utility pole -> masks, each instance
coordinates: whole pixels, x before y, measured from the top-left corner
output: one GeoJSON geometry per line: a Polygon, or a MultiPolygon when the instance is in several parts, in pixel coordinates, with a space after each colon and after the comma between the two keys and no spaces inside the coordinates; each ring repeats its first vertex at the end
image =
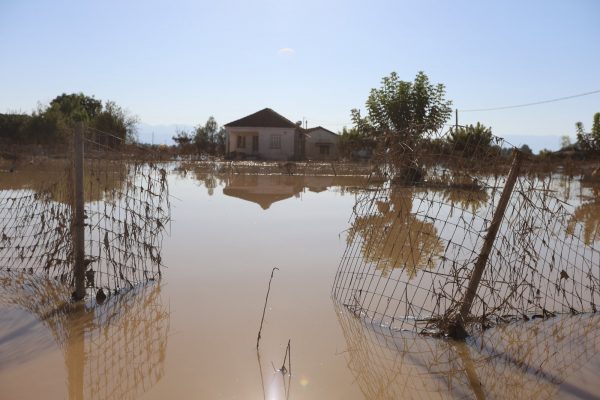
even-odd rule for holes
{"type": "Polygon", "coordinates": [[[458,130],[458,109],[455,109],[455,129],[458,130]]]}

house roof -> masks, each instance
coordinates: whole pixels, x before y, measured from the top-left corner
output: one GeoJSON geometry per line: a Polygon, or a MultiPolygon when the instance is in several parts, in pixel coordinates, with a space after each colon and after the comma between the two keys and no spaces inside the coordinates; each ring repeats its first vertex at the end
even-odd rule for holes
{"type": "Polygon", "coordinates": [[[226,127],[266,127],[289,128],[295,128],[299,127],[295,123],[291,121],[269,108],[266,108],[257,112],[237,120],[231,122],[224,125],[226,127]]]}
{"type": "Polygon", "coordinates": [[[318,126],[316,127],[305,129],[304,130],[305,133],[309,133],[316,130],[322,130],[334,135],[338,136],[338,134],[331,131],[321,126],[318,126]]]}

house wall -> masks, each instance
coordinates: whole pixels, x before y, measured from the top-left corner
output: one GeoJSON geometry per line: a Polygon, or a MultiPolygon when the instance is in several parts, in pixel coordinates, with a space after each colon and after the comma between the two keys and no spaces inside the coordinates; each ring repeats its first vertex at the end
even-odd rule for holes
{"type": "Polygon", "coordinates": [[[308,137],[306,138],[305,151],[305,155],[307,159],[320,160],[326,160],[337,159],[339,154],[338,149],[338,136],[322,129],[316,129],[308,133],[308,137]],[[321,145],[329,145],[329,155],[321,154],[321,145]]]}
{"type": "Polygon", "coordinates": [[[258,156],[263,159],[268,160],[289,160],[294,158],[294,139],[296,131],[294,128],[226,128],[227,136],[228,153],[234,152],[258,156]],[[271,148],[271,135],[279,135],[281,142],[281,146],[279,149],[271,148]],[[246,146],[242,148],[237,148],[238,136],[246,136],[246,146]],[[252,136],[258,135],[258,152],[252,151],[252,136]]]}

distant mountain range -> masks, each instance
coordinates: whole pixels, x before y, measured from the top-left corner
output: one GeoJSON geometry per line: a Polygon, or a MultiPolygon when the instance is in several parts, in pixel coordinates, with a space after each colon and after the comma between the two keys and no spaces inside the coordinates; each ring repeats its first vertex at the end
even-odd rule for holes
{"type": "MultiPolygon", "coordinates": [[[[173,145],[172,137],[176,134],[177,130],[182,130],[191,131],[195,126],[183,124],[153,125],[142,123],[138,125],[138,138],[140,142],[145,143],[163,144],[168,145],[173,145]]],[[[548,149],[554,151],[559,150],[560,146],[560,137],[552,135],[541,136],[531,135],[505,135],[503,138],[517,147],[527,144],[531,148],[534,153],[538,153],[541,149],[548,149]]],[[[574,138],[570,139],[574,142],[574,138]]]]}

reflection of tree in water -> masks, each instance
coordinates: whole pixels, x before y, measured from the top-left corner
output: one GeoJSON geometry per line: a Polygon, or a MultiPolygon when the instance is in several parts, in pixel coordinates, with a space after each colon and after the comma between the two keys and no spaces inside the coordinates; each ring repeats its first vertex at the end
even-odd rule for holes
{"type": "Polygon", "coordinates": [[[213,172],[201,172],[195,169],[194,173],[196,181],[197,180],[207,189],[207,193],[211,196],[214,194],[214,190],[218,187],[223,185],[224,178],[218,174],[213,172]]]}
{"type": "MultiPolygon", "coordinates": [[[[86,283],[89,294],[101,289],[107,293],[160,277],[162,262],[160,252],[163,233],[170,217],[170,210],[166,171],[157,164],[143,162],[139,163],[105,159],[93,159],[85,161],[84,172],[85,227],[86,283]]],[[[25,270],[43,272],[67,282],[71,282],[72,249],[71,230],[72,214],[71,209],[73,188],[70,183],[71,163],[67,160],[46,160],[34,165],[26,165],[12,173],[0,172],[4,179],[0,179],[0,219],[3,223],[0,227],[0,270],[25,270]]]]}
{"type": "Polygon", "coordinates": [[[377,211],[364,215],[360,215],[355,218],[349,231],[347,242],[350,246],[360,235],[362,240],[361,249],[364,258],[369,262],[375,264],[385,277],[394,268],[403,268],[409,278],[413,278],[418,270],[433,265],[433,258],[443,251],[443,244],[433,223],[421,220],[412,210],[414,190],[405,188],[391,189],[390,195],[375,202],[377,211]]]}
{"type": "Polygon", "coordinates": [[[169,310],[162,304],[160,284],[141,285],[106,300],[103,304],[69,302],[70,290],[57,280],[23,272],[4,273],[0,278],[0,305],[16,306],[29,312],[48,328],[55,338],[57,345],[63,349],[68,378],[69,399],[100,399],[113,398],[126,399],[135,398],[151,389],[163,376],[169,326],[169,310]]]}
{"type": "MultiPolygon", "coordinates": [[[[567,232],[574,235],[577,224],[581,224],[583,231],[583,238],[586,245],[590,245],[597,240],[600,240],[600,183],[597,183],[590,187],[592,194],[592,200],[577,207],[574,212],[568,223],[567,232]]],[[[582,186],[586,186],[586,182],[582,182],[582,186]]]]}
{"type": "Polygon", "coordinates": [[[597,237],[594,213],[589,212],[586,239],[583,224],[569,223],[574,207],[556,195],[557,176],[522,176],[518,178],[493,241],[488,242],[487,257],[482,258],[486,235],[497,209],[507,177],[494,175],[465,182],[428,182],[405,190],[403,199],[395,186],[357,197],[345,251],[333,284],[333,296],[351,311],[369,321],[396,328],[436,334],[446,330],[445,321],[451,319],[460,308],[474,267],[482,259],[486,263],[467,322],[471,326],[492,324],[513,319],[560,313],[597,311],[599,286],[597,270],[600,254],[590,243],[590,237],[597,237]],[[570,236],[569,225],[576,227],[570,236]]]}
{"type": "Polygon", "coordinates": [[[456,206],[464,210],[469,210],[473,215],[480,209],[488,204],[490,200],[490,197],[488,193],[485,189],[469,189],[451,188],[443,191],[443,200],[453,207],[456,206]]]}
{"type": "MultiPolygon", "coordinates": [[[[72,166],[69,160],[48,160],[33,164],[25,164],[12,173],[0,172],[0,190],[13,191],[29,190],[38,197],[43,196],[52,201],[65,204],[71,204],[71,197],[72,187],[69,182],[72,166]]],[[[123,184],[130,178],[130,170],[127,163],[120,161],[111,162],[107,161],[100,163],[88,160],[84,166],[84,199],[86,203],[118,197],[118,193],[122,191],[123,184]]]]}
{"type": "Polygon", "coordinates": [[[561,391],[585,397],[595,397],[587,389],[574,387],[564,382],[600,352],[600,317],[592,315],[566,316],[545,320],[515,323],[477,333],[465,343],[420,336],[407,332],[395,331],[368,324],[341,306],[336,312],[348,348],[344,354],[350,370],[365,397],[371,399],[427,398],[497,398],[518,399],[522,398],[543,399],[555,397],[561,391]]]}
{"type": "Polygon", "coordinates": [[[217,187],[224,187],[227,195],[231,195],[247,200],[245,194],[258,195],[265,197],[258,204],[269,209],[271,203],[296,196],[307,190],[317,193],[329,190],[336,191],[343,195],[347,193],[356,194],[361,192],[363,186],[367,184],[371,187],[375,187],[374,182],[369,182],[366,175],[331,175],[328,170],[323,175],[319,175],[319,169],[308,173],[294,175],[282,174],[278,171],[274,173],[268,170],[260,171],[250,171],[238,170],[238,165],[211,163],[195,163],[188,162],[180,164],[173,172],[183,178],[189,177],[198,181],[199,185],[206,188],[211,197],[217,187]],[[273,201],[268,202],[267,197],[272,197],[273,201]]]}
{"type": "MultiPolygon", "coordinates": [[[[72,193],[72,187],[69,183],[71,163],[67,160],[48,160],[35,164],[26,164],[12,173],[0,172],[0,219],[5,223],[0,228],[0,269],[36,269],[43,268],[46,272],[66,268],[70,255],[70,229],[72,193]]],[[[91,203],[103,201],[117,201],[130,172],[126,163],[106,163],[100,168],[92,168],[93,163],[87,163],[84,173],[84,199],[89,209],[91,203]]]]}

